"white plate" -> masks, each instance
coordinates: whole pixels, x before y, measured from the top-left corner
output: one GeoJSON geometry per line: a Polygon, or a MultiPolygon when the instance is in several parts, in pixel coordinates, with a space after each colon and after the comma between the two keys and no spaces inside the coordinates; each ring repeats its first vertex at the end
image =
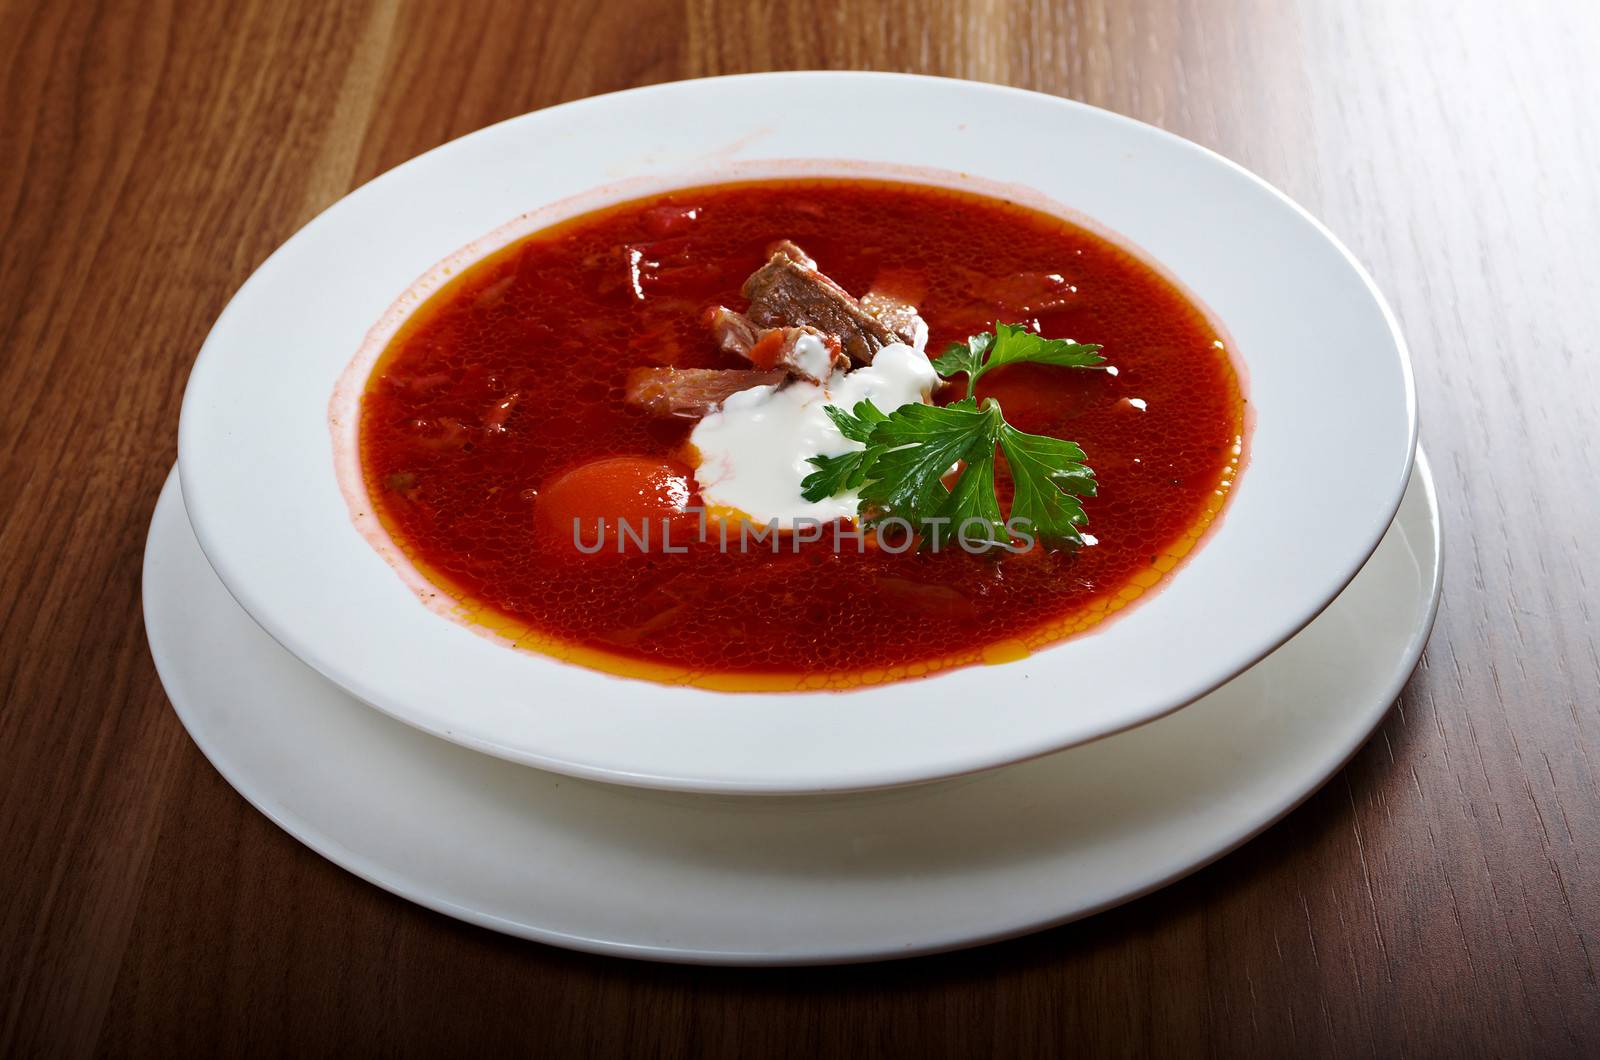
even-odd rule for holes
{"type": "MultiPolygon", "coordinates": [[[[1194,700],[1258,660],[1311,620],[1357,571],[1391,521],[1408,475],[1417,427],[1409,364],[1391,316],[1363,271],[1317,222],[1259,179],[1192,143],[1114,114],[1052,97],[959,81],[836,72],[768,75],[680,83],[600,97],[520,117],[455,141],[391,171],[341,201],[282,246],[238,292],[207,339],[184,397],[179,464],[189,514],[204,550],[231,593],[272,636],[351,693],[401,719],[466,746],[557,771],[638,785],[724,791],[820,791],[892,785],[1021,760],[1139,724],[1194,700]],[[449,271],[525,230],[616,198],[723,177],[802,172],[888,172],[907,159],[933,169],[918,176],[984,188],[1004,180],[1012,197],[1063,202],[1146,251],[1216,313],[1246,364],[1256,422],[1249,461],[1216,532],[1164,588],[1111,624],[1021,661],[848,693],[729,695],[620,679],[511,649],[427,610],[355,528],[337,482],[328,421],[330,393],[377,320],[379,337],[449,271]]],[[[342,440],[353,430],[349,393],[334,407],[342,440]]]]}
{"type": "Polygon", "coordinates": [[[153,519],[144,574],[144,607],[153,656],[174,706],[201,750],[244,796],[291,834],[350,871],[427,907],[500,931],[577,949],[662,960],[765,964],[836,962],[913,955],[1003,938],[1092,913],[1168,883],[1236,846],[1297,804],[1342,765],[1381,720],[1417,661],[1436,612],[1441,570],[1439,517],[1426,464],[1421,459],[1396,523],[1364,570],[1331,608],[1276,653],[1202,701],[1147,726],[1035,761],[952,781],[853,795],[759,798],[646,791],[566,778],[462,750],[366,709],[272,643],[229,598],[195,544],[174,480],[169,480],[153,519]]]}

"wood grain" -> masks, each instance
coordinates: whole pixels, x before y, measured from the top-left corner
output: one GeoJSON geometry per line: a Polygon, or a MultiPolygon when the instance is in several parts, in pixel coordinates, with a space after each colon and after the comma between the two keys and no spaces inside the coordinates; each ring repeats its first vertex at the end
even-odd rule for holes
{"type": "Polygon", "coordinates": [[[466,1043],[548,1054],[731,1056],[846,1054],[1593,1055],[1600,1050],[1600,658],[1595,617],[1600,289],[1600,10],[1584,0],[1516,5],[1326,0],[794,3],[740,0],[495,6],[422,0],[0,3],[0,772],[0,1054],[433,1053],[466,1043]],[[1080,924],[967,954],[862,968],[767,973],[669,968],[586,957],[504,939],[411,907],[321,861],[253,812],[203,761],[170,712],[145,648],[137,594],[143,531],[174,450],[184,376],[210,322],[256,264],[309,217],[355,185],[425,149],[491,121],[568,99],[656,81],[750,70],[819,67],[911,70],[1004,82],[1101,104],[1191,137],[1258,171],[1317,213],[1376,275],[1410,340],[1448,530],[1446,599],[1424,661],[1382,729],[1346,770],[1295,814],[1235,855],[1156,895],[1080,924]]]}

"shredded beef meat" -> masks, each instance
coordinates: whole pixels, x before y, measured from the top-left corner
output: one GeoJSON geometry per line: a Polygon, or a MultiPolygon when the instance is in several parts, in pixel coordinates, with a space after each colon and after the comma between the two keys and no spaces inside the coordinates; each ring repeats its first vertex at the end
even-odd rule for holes
{"type": "Polygon", "coordinates": [[[719,305],[707,311],[707,323],[719,348],[725,352],[746,358],[760,336],[760,330],[743,314],[719,305]]]}
{"type": "Polygon", "coordinates": [[[628,404],[653,415],[698,418],[716,410],[728,396],[755,386],[780,384],[788,375],[782,370],[703,369],[662,367],[635,369],[628,377],[625,400],[628,404]]]}
{"type": "Polygon", "coordinates": [[[835,337],[852,360],[869,365],[878,350],[901,339],[896,334],[865,310],[855,298],[825,275],[796,261],[781,249],[772,255],[768,262],[747,279],[742,293],[751,301],[747,316],[755,323],[764,327],[809,326],[835,337]]]}
{"type": "Polygon", "coordinates": [[[720,349],[744,358],[760,369],[783,369],[793,377],[820,384],[837,368],[847,368],[849,364],[837,339],[815,328],[804,326],[759,328],[742,314],[722,306],[716,306],[707,312],[707,322],[720,349]],[[808,334],[821,342],[828,354],[826,363],[819,363],[815,355],[805,358],[797,347],[799,340],[808,334]]]}
{"type": "Polygon", "coordinates": [[[809,326],[784,327],[764,330],[759,340],[745,355],[759,369],[782,369],[793,377],[821,385],[835,370],[848,368],[849,362],[836,338],[809,326]],[[807,337],[815,338],[822,347],[824,359],[819,359],[815,354],[816,347],[812,346],[809,357],[800,351],[800,340],[807,337]]]}
{"type": "Polygon", "coordinates": [[[861,307],[890,331],[901,341],[918,349],[923,349],[926,345],[929,333],[928,327],[914,304],[890,295],[870,291],[860,298],[861,307]]]}
{"type": "Polygon", "coordinates": [[[705,321],[719,349],[751,363],[752,369],[640,368],[628,377],[626,402],[652,415],[698,417],[717,409],[728,396],[755,386],[779,384],[790,378],[821,384],[834,372],[848,368],[852,360],[869,365],[878,350],[896,341],[923,348],[928,328],[910,301],[872,291],[859,301],[816,268],[816,262],[794,242],[782,239],[768,247],[769,261],[747,279],[742,292],[751,301],[747,314],[719,305],[706,310],[705,321]],[[821,357],[815,345],[801,342],[809,337],[821,344],[821,357]]]}
{"type": "Polygon", "coordinates": [[[769,258],[775,255],[781,255],[808,269],[817,270],[817,262],[795,243],[786,239],[777,241],[766,248],[766,252],[769,258]]]}

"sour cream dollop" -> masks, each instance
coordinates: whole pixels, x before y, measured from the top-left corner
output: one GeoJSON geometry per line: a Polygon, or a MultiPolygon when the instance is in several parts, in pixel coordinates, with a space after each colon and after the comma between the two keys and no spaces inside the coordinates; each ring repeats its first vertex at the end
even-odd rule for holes
{"type": "Polygon", "coordinates": [[[775,521],[780,528],[792,528],[798,520],[855,519],[859,498],[852,490],[813,503],[803,499],[801,481],[817,469],[807,461],[814,455],[833,456],[865,448],[843,436],[823,409],[830,404],[850,410],[864,398],[886,413],[909,403],[927,403],[939,379],[924,352],[898,342],[879,349],[871,365],[831,375],[822,386],[794,379],[783,386],[759,386],[732,395],[724,401],[721,410],[702,418],[689,437],[699,456],[695,474],[703,501],[709,509],[734,509],[760,524],[775,521]]]}

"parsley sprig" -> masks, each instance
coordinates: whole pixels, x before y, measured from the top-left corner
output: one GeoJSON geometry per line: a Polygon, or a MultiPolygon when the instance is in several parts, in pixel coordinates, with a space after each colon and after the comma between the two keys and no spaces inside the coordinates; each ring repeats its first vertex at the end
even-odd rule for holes
{"type": "Polygon", "coordinates": [[[1097,367],[1105,362],[1098,352],[1102,346],[1046,338],[1022,326],[997,323],[995,331],[971,336],[966,343],[953,343],[932,363],[935,370],[946,379],[964,373],[968,375],[967,397],[973,397],[979,379],[990,370],[1009,364],[1027,362],[1070,367],[1097,367]]]}
{"type": "Polygon", "coordinates": [[[974,394],[978,380],[994,367],[1025,362],[1087,368],[1104,364],[1097,345],[1048,339],[1018,325],[997,324],[994,332],[972,336],[965,344],[952,344],[932,364],[943,378],[966,374],[967,396],[943,407],[910,403],[886,414],[867,400],[848,411],[829,405],[825,410],[844,436],[864,448],[838,455],[809,458],[816,470],[802,481],[804,498],[812,502],[850,490],[859,491],[859,515],[868,526],[899,516],[921,530],[925,544],[959,534],[965,540],[1008,541],[1013,528],[1021,528],[1048,544],[1077,546],[1084,540],[1078,527],[1087,520],[1079,498],[1095,495],[1095,478],[1080,447],[1071,441],[1021,432],[1007,423],[997,400],[988,397],[980,406],[974,394]],[[1008,527],[995,490],[997,452],[1003,454],[1014,488],[1008,527]],[[942,480],[958,463],[962,468],[949,488],[942,480]]]}

